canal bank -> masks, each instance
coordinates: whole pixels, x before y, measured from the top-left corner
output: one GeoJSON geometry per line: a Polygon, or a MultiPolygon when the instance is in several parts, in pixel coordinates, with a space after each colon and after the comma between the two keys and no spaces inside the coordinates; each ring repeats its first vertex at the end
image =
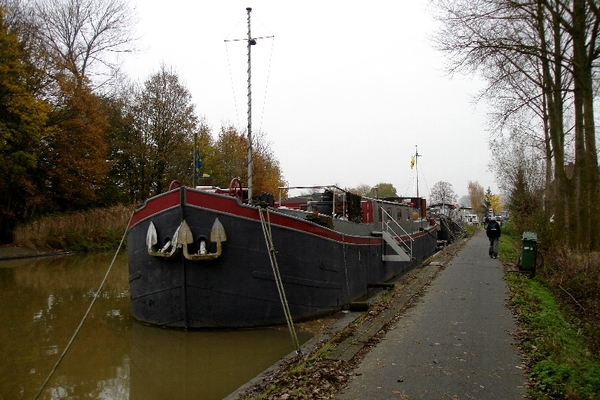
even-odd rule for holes
{"type": "Polygon", "coordinates": [[[287,398],[314,398],[329,392],[335,392],[349,380],[358,362],[376,344],[395,323],[403,311],[410,307],[432,280],[469,240],[464,239],[435,254],[423,264],[395,281],[392,290],[379,290],[368,300],[369,306],[368,311],[351,311],[339,312],[325,323],[314,337],[302,346],[300,353],[293,352],[229,395],[225,400],[250,399],[263,394],[265,399],[287,398]],[[265,393],[271,391],[270,386],[278,388],[272,393],[265,393]]]}
{"type": "Polygon", "coordinates": [[[483,231],[477,231],[472,238],[458,242],[432,258],[428,264],[417,269],[397,282],[392,298],[380,297],[383,301],[373,306],[371,310],[360,317],[350,314],[339,320],[339,325],[326,333],[329,337],[315,338],[307,343],[300,355],[293,353],[249,383],[230,395],[227,399],[253,398],[262,393],[264,399],[287,398],[332,398],[351,399],[360,398],[385,399],[400,396],[408,398],[443,398],[447,396],[458,398],[517,398],[525,396],[525,377],[521,360],[513,333],[516,328],[514,318],[506,306],[506,286],[503,280],[504,272],[500,261],[487,257],[487,241],[483,231]]]}
{"type": "Polygon", "coordinates": [[[73,252],[69,252],[60,250],[43,251],[22,246],[0,245],[0,261],[7,260],[23,259],[39,257],[54,256],[73,254],[73,252]]]}

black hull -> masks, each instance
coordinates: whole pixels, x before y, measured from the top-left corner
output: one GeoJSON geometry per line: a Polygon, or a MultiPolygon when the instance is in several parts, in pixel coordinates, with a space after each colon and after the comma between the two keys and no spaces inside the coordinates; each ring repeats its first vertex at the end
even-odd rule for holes
{"type": "MultiPolygon", "coordinates": [[[[129,268],[132,311],[135,318],[147,323],[165,326],[188,328],[233,328],[278,325],[286,322],[257,208],[239,203],[236,198],[185,188],[181,188],[149,200],[133,217],[128,236],[129,268]],[[211,229],[217,218],[228,237],[222,244],[222,254],[213,260],[193,261],[185,258],[180,250],[169,258],[151,256],[148,251],[147,234],[151,222],[155,225],[159,244],[171,239],[183,220],[188,224],[194,238],[211,238],[211,229]]],[[[294,320],[300,321],[318,317],[339,310],[366,294],[371,284],[384,282],[409,270],[436,250],[435,227],[413,234],[412,261],[382,261],[382,256],[392,250],[378,235],[349,235],[272,209],[269,215],[274,247],[287,301],[294,320]]],[[[197,252],[197,244],[190,244],[190,252],[197,252]]],[[[210,243],[209,252],[215,252],[215,243],[210,243]]]]}

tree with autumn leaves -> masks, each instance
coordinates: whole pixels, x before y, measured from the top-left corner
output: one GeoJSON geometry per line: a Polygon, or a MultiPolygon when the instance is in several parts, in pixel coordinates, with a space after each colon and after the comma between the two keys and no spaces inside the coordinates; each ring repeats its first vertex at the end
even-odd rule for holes
{"type": "Polygon", "coordinates": [[[61,88],[65,96],[64,102],[50,113],[45,134],[39,148],[38,161],[38,172],[45,179],[40,194],[52,200],[49,211],[63,211],[86,209],[96,201],[96,192],[102,185],[110,166],[106,159],[106,148],[105,135],[109,127],[107,118],[101,107],[101,100],[84,85],[79,85],[74,81],[61,82],[61,88]]]}
{"type": "Polygon", "coordinates": [[[41,182],[38,175],[38,160],[40,141],[47,131],[46,123],[50,109],[49,104],[36,97],[34,83],[30,80],[37,75],[35,66],[28,55],[26,45],[20,41],[20,32],[18,26],[11,26],[7,21],[4,10],[0,7],[0,171],[0,224],[1,240],[7,240],[7,233],[11,231],[16,223],[25,216],[28,211],[40,205],[41,201],[38,195],[41,182]]]}
{"type": "Polygon", "coordinates": [[[468,186],[469,200],[472,208],[478,215],[482,217],[486,215],[491,207],[495,215],[504,211],[504,205],[499,194],[493,194],[490,188],[484,191],[484,188],[477,182],[469,181],[468,186]]]}
{"type": "MultiPolygon", "coordinates": [[[[114,186],[110,193],[118,193],[118,188],[123,188],[121,195],[126,202],[137,204],[149,197],[166,191],[172,181],[176,180],[185,185],[192,186],[194,182],[194,164],[196,148],[202,163],[198,173],[211,178],[213,185],[227,188],[232,177],[240,177],[244,182],[247,178],[247,167],[246,163],[247,143],[245,132],[239,132],[234,126],[223,126],[216,140],[212,139],[212,132],[205,122],[197,117],[190,92],[181,84],[177,75],[163,65],[160,70],[147,79],[142,88],[132,85],[124,89],[117,106],[113,104],[113,129],[110,134],[111,140],[110,156],[111,168],[109,185],[114,186]]],[[[279,164],[267,144],[260,135],[255,135],[253,161],[256,193],[265,192],[276,193],[278,187],[284,185],[279,164]]]]}
{"type": "Polygon", "coordinates": [[[114,23],[122,21],[129,12],[126,8],[112,10],[117,1],[75,0],[71,1],[45,0],[24,3],[14,0],[0,1],[0,57],[2,61],[0,69],[0,128],[3,175],[0,179],[0,224],[2,228],[2,241],[9,241],[14,226],[18,222],[49,213],[84,209],[96,205],[96,193],[102,185],[110,166],[106,158],[106,133],[110,128],[101,97],[95,93],[90,75],[95,71],[94,65],[103,65],[102,56],[116,47],[101,39],[118,34],[125,27],[114,23]]]}
{"type": "MultiPolygon", "coordinates": [[[[222,187],[227,187],[233,177],[238,177],[244,182],[248,180],[247,157],[247,148],[248,144],[246,133],[238,131],[235,127],[230,125],[222,127],[217,139],[214,143],[205,143],[199,150],[203,158],[203,165],[200,171],[212,178],[213,184],[222,187]]],[[[253,138],[253,186],[254,194],[259,196],[262,191],[276,195],[279,187],[285,186],[286,183],[283,178],[279,162],[261,133],[257,131],[253,138]]]]}
{"type": "MultiPolygon", "coordinates": [[[[197,115],[190,93],[181,83],[176,73],[164,66],[140,86],[123,79],[114,85],[116,67],[108,56],[112,52],[131,51],[134,39],[130,32],[134,14],[123,0],[40,0],[23,3],[17,0],[0,0],[0,163],[3,173],[0,177],[0,241],[8,242],[17,223],[55,212],[67,212],[121,203],[138,204],[149,196],[165,191],[174,179],[191,186],[194,180],[194,157],[197,148],[202,160],[201,173],[212,176],[214,185],[227,186],[234,175],[246,179],[246,133],[229,126],[223,127],[217,139],[213,139],[210,127],[197,115]]],[[[257,192],[276,192],[284,183],[278,161],[259,133],[254,140],[254,186],[257,192]]]]}

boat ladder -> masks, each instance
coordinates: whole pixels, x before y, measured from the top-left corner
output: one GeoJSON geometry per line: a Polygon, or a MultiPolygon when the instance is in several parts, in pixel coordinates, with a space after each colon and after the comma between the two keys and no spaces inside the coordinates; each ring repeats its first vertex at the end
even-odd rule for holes
{"type": "Polygon", "coordinates": [[[390,214],[385,209],[381,208],[382,214],[382,238],[391,248],[395,254],[382,254],[382,261],[410,261],[413,259],[412,254],[412,245],[414,240],[390,214]],[[401,236],[397,233],[398,231],[402,232],[403,236],[407,237],[411,240],[406,241],[396,239],[401,236]]]}
{"type": "Polygon", "coordinates": [[[299,341],[295,329],[282,281],[276,257],[276,251],[273,244],[270,217],[268,207],[264,207],[260,204],[258,207],[258,211],[260,218],[263,232],[268,250],[269,256],[275,279],[281,303],[283,307],[286,321],[296,349],[296,352],[299,353],[300,349],[299,341]]]}

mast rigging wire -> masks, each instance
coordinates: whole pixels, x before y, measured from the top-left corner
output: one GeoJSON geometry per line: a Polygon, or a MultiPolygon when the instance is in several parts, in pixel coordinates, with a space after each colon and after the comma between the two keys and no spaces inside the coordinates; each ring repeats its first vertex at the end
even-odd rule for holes
{"type": "MultiPolygon", "coordinates": [[[[227,43],[236,42],[247,42],[249,38],[224,39],[228,67],[233,100],[237,124],[237,126],[241,126],[240,121],[237,103],[235,85],[233,77],[231,61],[229,54],[227,43]]],[[[260,133],[263,124],[266,106],[266,99],[267,95],[274,49],[274,40],[272,41],[266,78],[261,117],[258,130],[260,133]]],[[[274,39],[275,35],[252,37],[251,40],[274,39]]],[[[232,30],[232,33],[239,24],[241,19],[232,30]]]]}
{"type": "Polygon", "coordinates": [[[271,43],[271,49],[269,58],[269,62],[267,70],[267,75],[265,85],[265,90],[263,98],[263,105],[261,113],[261,117],[258,131],[260,132],[262,129],[262,125],[263,123],[266,106],[266,102],[269,82],[273,53],[274,43],[274,36],[270,36],[273,40],[271,43]]]}

